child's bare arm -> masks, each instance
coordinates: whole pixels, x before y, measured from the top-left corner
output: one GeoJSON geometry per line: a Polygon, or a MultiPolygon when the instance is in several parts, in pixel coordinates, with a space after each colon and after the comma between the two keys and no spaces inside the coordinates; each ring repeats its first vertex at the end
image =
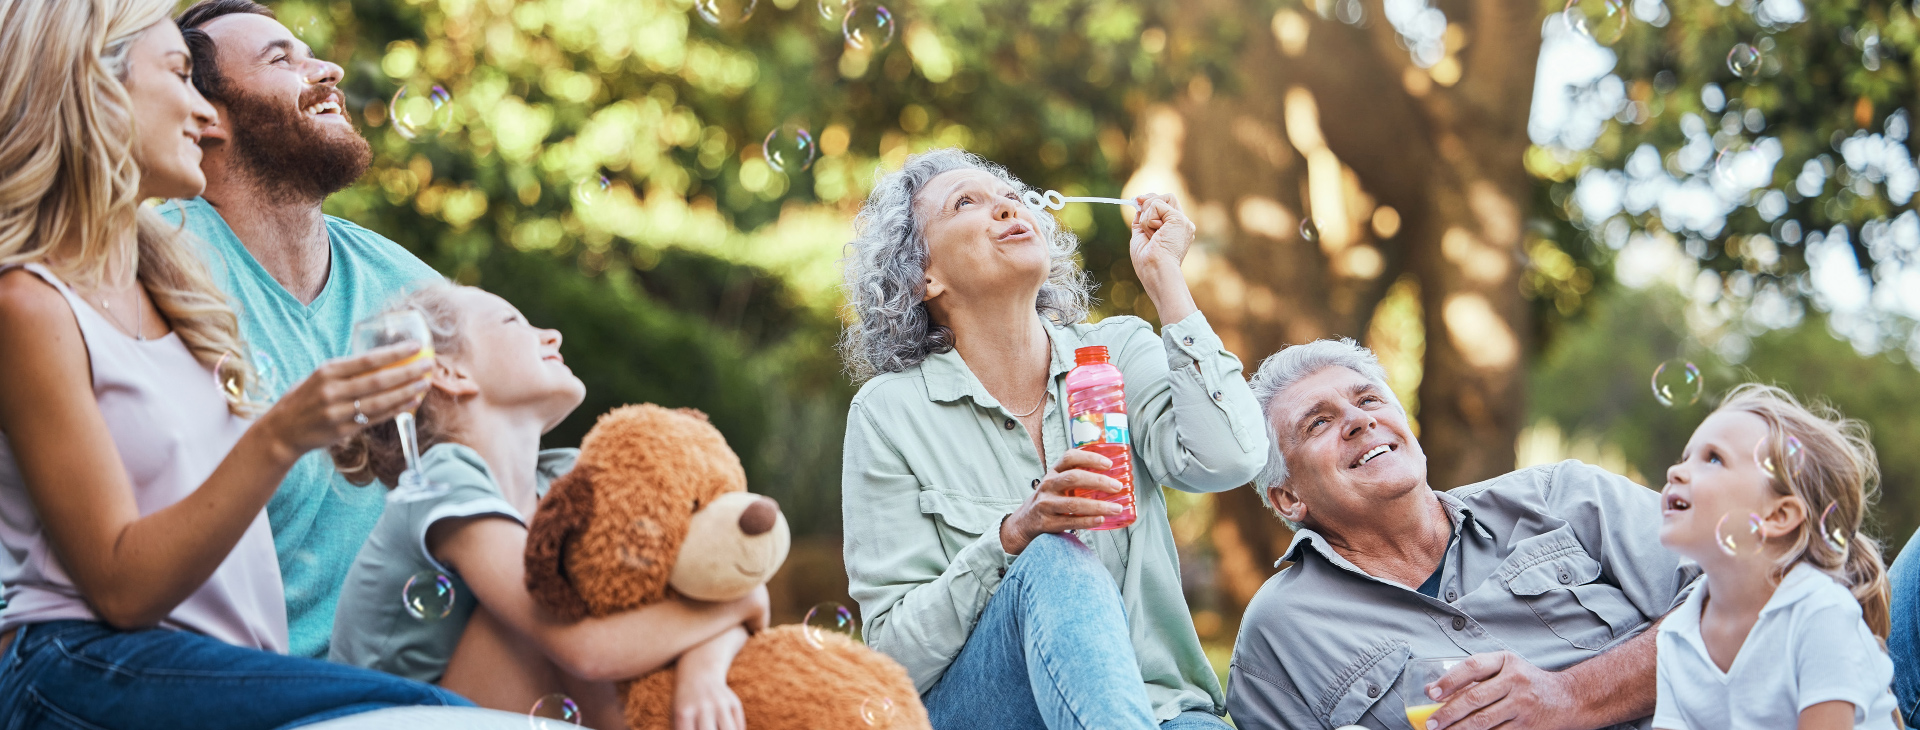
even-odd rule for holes
{"type": "Polygon", "coordinates": [[[735,627],[692,649],[681,657],[678,667],[674,700],[674,730],[696,730],[710,728],[717,730],[745,730],[744,709],[738,698],[726,684],[726,677],[733,659],[745,645],[749,635],[743,628],[735,627]]]}
{"type": "Polygon", "coordinates": [[[1837,700],[1818,703],[1803,710],[1799,715],[1798,730],[1850,730],[1854,727],[1855,709],[1851,702],[1837,700]]]}
{"type": "Polygon", "coordinates": [[[733,628],[743,626],[755,630],[765,625],[768,605],[764,586],[745,598],[723,603],[705,603],[676,598],[617,615],[568,623],[557,620],[535,604],[525,588],[524,555],[527,531],[510,518],[482,517],[442,520],[428,530],[428,547],[437,559],[459,571],[479,602],[510,628],[533,639],[554,663],[569,674],[588,680],[615,680],[640,676],[664,667],[691,649],[733,628]]]}

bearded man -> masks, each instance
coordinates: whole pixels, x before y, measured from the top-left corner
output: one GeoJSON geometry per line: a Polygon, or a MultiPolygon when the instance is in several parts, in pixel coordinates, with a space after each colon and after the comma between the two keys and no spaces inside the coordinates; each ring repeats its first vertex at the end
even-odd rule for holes
{"type": "MultiPolygon", "coordinates": [[[[213,272],[239,311],[252,362],[269,397],[276,397],[329,359],[349,354],[352,324],[374,314],[411,285],[439,275],[396,243],[347,221],[321,213],[325,197],[355,182],[370,165],[371,148],[345,113],[341,67],[319,59],[263,6],[249,0],[204,0],[177,18],[193,56],[193,82],[218,112],[218,122],[202,131],[203,167],[208,182],[202,198],[162,206],[203,243],[213,272]]],[[[348,568],[383,510],[384,490],[352,487],[338,475],[324,451],[301,458],[267,506],[286,595],[291,655],[326,657],[336,602],[348,568]]]]}

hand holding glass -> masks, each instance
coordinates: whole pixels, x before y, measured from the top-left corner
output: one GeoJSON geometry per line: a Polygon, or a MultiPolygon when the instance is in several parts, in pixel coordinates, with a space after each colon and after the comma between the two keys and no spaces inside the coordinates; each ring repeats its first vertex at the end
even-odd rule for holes
{"type": "Polygon", "coordinates": [[[1413,659],[1407,664],[1404,675],[1407,688],[1412,692],[1407,697],[1406,714],[1410,725],[1416,730],[1424,730],[1429,718],[1445,704],[1432,700],[1426,694],[1427,687],[1437,681],[1467,657],[1413,659]]]}
{"type": "MultiPolygon", "coordinates": [[[[434,357],[432,334],[423,315],[417,310],[408,309],[377,315],[355,324],[352,334],[352,350],[355,355],[382,347],[404,343],[416,343],[421,347],[415,355],[388,367],[399,367],[434,357]]],[[[418,482],[419,457],[413,408],[409,407],[394,417],[407,467],[395,490],[413,486],[418,482]]]]}

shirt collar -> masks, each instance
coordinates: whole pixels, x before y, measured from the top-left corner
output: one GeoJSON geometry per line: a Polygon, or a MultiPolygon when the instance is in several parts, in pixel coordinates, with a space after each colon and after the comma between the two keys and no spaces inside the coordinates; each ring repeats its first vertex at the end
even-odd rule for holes
{"type": "MultiPolygon", "coordinates": [[[[951,402],[970,397],[981,407],[994,408],[1002,406],[984,387],[955,348],[928,356],[921,366],[922,375],[925,380],[929,399],[938,402],[951,402]]],[[[1050,357],[1049,380],[1059,378],[1073,367],[1075,350],[1082,343],[1074,329],[1057,325],[1045,316],[1035,313],[1043,327],[1047,327],[1050,343],[1050,357]]]]}
{"type": "MultiPolygon", "coordinates": [[[[1703,575],[1693,586],[1682,607],[1670,613],[1661,623],[1661,630],[1675,634],[1703,656],[1709,656],[1700,627],[1700,620],[1708,594],[1708,583],[1703,575]]],[[[1771,613],[1786,610],[1813,595],[1823,581],[1834,580],[1812,565],[1803,561],[1796,564],[1787,574],[1758,614],[1763,617],[1771,613]]]]}
{"type": "MultiPolygon", "coordinates": [[[[1303,527],[1296,532],[1283,557],[1274,564],[1277,568],[1280,562],[1297,561],[1303,543],[1310,544],[1315,551],[1334,564],[1355,573],[1367,575],[1328,546],[1326,540],[1314,530],[1303,527]]],[[[1494,536],[1482,521],[1477,520],[1470,509],[1458,498],[1445,491],[1433,490],[1452,523],[1452,533],[1458,537],[1463,525],[1471,525],[1475,534],[1486,540],[1493,540],[1494,536]]]]}
{"type": "Polygon", "coordinates": [[[1813,595],[1823,582],[1839,582],[1814,566],[1804,561],[1798,561],[1783,578],[1781,583],[1760,611],[1762,615],[1787,609],[1813,595]]]}

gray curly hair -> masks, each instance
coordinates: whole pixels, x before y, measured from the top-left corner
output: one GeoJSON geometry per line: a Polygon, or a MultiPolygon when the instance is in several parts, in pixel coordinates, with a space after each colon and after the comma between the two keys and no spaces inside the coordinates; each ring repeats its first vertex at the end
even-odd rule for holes
{"type": "Polygon", "coordinates": [[[1329,367],[1345,367],[1359,374],[1376,385],[1387,401],[1404,413],[1405,408],[1387,382],[1386,372],[1373,352],[1349,338],[1325,339],[1286,347],[1265,358],[1248,383],[1259,407],[1268,436],[1269,453],[1266,465],[1251,483],[1262,503],[1292,529],[1298,530],[1302,526],[1280,513],[1268,497],[1272,490],[1285,484],[1289,473],[1280,445],[1280,437],[1274,428],[1272,408],[1280,393],[1292,385],[1329,367]]]}
{"type": "MultiPolygon", "coordinates": [[[[972,169],[991,173],[1021,193],[1030,189],[1001,166],[958,148],[943,148],[910,156],[899,170],[881,175],[855,221],[855,235],[842,262],[848,316],[838,344],[845,368],[856,384],[883,373],[905,371],[933,355],[953,349],[953,331],[932,321],[924,301],[928,246],[914,203],[917,194],[934,178],[948,171],[972,169]]],[[[1038,233],[1048,242],[1052,268],[1035,301],[1036,310],[1058,324],[1082,322],[1088,314],[1092,281],[1075,259],[1079,241],[1072,233],[1061,228],[1052,215],[1037,215],[1038,233]]]]}

